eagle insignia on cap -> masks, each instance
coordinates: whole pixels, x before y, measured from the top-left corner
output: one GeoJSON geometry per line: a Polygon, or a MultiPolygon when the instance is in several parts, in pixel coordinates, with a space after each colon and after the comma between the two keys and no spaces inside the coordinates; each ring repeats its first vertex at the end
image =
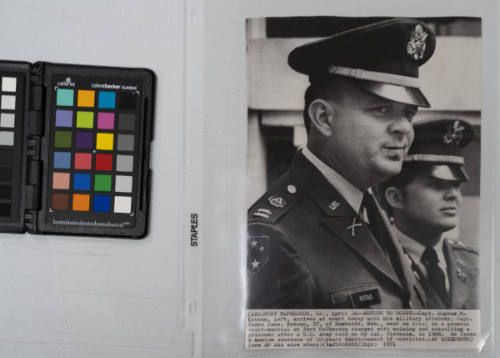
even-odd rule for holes
{"type": "Polygon", "coordinates": [[[409,56],[415,60],[419,60],[423,58],[426,47],[426,39],[429,34],[424,30],[423,25],[417,24],[414,29],[410,34],[410,38],[408,42],[406,47],[406,51],[409,56]]]}
{"type": "Polygon", "coordinates": [[[446,134],[443,137],[443,143],[445,144],[458,146],[460,145],[460,141],[463,139],[465,127],[461,125],[459,121],[454,121],[453,125],[448,125],[446,134]]]}

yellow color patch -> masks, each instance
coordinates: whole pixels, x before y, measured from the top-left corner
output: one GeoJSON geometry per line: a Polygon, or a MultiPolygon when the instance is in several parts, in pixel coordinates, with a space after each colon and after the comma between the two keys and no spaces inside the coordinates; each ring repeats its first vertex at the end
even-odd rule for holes
{"type": "Polygon", "coordinates": [[[113,150],[114,136],[114,134],[110,133],[97,133],[96,148],[98,150],[113,150]]]}
{"type": "Polygon", "coordinates": [[[95,91],[91,90],[78,90],[78,92],[77,103],[78,107],[94,107],[95,97],[95,91]]]}

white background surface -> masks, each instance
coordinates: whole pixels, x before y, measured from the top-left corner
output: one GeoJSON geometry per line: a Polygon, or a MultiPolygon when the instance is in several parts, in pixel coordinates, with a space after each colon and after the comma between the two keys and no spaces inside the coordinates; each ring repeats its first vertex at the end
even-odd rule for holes
{"type": "MultiPolygon", "coordinates": [[[[149,236],[141,241],[82,237],[0,234],[0,357],[181,357],[190,355],[192,336],[177,329],[181,271],[183,134],[184,0],[134,1],[130,0],[30,1],[0,0],[0,59],[120,66],[137,66],[151,68],[157,75],[155,138],[152,147],[153,184],[149,236]]],[[[206,237],[211,247],[204,252],[205,336],[204,349],[213,356],[240,355],[242,349],[240,312],[242,294],[239,267],[242,261],[240,236],[244,234],[246,202],[245,187],[233,178],[245,179],[245,128],[246,118],[244,17],[307,15],[346,15],[344,8],[351,8],[350,15],[401,15],[401,11],[387,0],[379,8],[380,1],[345,1],[341,7],[339,1],[293,1],[295,7],[286,1],[209,1],[212,32],[208,37],[213,47],[207,56],[206,69],[213,101],[206,106],[207,134],[224,140],[205,154],[213,161],[213,170],[228,170],[224,178],[213,176],[206,185],[215,185],[206,200],[206,218],[215,220],[210,225],[219,227],[206,237]]],[[[428,16],[431,11],[444,15],[454,15],[446,9],[453,1],[406,1],[403,12],[409,16],[428,16]]],[[[497,141],[493,132],[484,143],[489,145],[484,152],[488,163],[494,163],[497,141]]],[[[492,215],[485,214],[485,233],[492,236],[492,221],[500,216],[491,210],[491,201],[482,204],[492,215]]],[[[494,182],[495,174],[491,172],[483,178],[482,188],[488,188],[489,198],[495,198],[494,182]]],[[[497,84],[497,72],[486,72],[499,57],[494,53],[483,73],[492,83],[497,84]]],[[[488,11],[471,1],[467,11],[456,14],[473,16],[488,11]]],[[[485,96],[489,107],[485,114],[498,114],[497,99],[485,96]]],[[[325,351],[322,355],[358,355],[353,351],[325,351]]],[[[456,9],[467,1],[454,1],[456,9]]],[[[287,352],[279,352],[278,356],[287,356],[287,352]]],[[[489,17],[498,18],[495,11],[489,17]]],[[[484,258],[491,259],[485,250],[484,258]]]]}
{"type": "Polygon", "coordinates": [[[190,355],[191,337],[177,329],[179,278],[181,265],[182,207],[182,128],[184,2],[180,0],[158,1],[124,1],[102,0],[68,1],[18,1],[0,0],[0,32],[1,59],[151,68],[157,75],[155,138],[152,148],[153,181],[149,236],[139,241],[118,239],[58,236],[0,234],[0,357],[12,358],[43,357],[180,357],[190,355]]]}

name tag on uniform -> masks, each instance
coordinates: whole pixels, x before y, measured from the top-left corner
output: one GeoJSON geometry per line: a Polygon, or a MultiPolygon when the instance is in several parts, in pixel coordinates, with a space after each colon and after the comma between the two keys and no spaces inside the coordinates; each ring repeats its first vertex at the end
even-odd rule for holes
{"type": "Polygon", "coordinates": [[[368,307],[377,304],[381,304],[381,299],[380,294],[378,289],[369,289],[371,290],[366,290],[353,293],[350,293],[351,300],[355,308],[359,308],[368,307]]]}

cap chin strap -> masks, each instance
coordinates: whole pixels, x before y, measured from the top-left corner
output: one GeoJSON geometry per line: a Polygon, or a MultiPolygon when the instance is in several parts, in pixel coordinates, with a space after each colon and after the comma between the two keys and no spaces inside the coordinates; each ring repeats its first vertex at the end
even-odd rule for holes
{"type": "Polygon", "coordinates": [[[428,162],[443,162],[448,163],[459,164],[464,165],[464,158],[459,156],[446,155],[426,154],[410,154],[405,157],[404,161],[407,162],[421,161],[428,162]]]}
{"type": "Polygon", "coordinates": [[[363,80],[368,80],[378,82],[385,83],[407,87],[420,88],[419,84],[418,79],[413,77],[405,76],[382,72],[370,71],[360,69],[338,66],[333,65],[328,68],[328,72],[331,74],[340,75],[363,80]]]}

